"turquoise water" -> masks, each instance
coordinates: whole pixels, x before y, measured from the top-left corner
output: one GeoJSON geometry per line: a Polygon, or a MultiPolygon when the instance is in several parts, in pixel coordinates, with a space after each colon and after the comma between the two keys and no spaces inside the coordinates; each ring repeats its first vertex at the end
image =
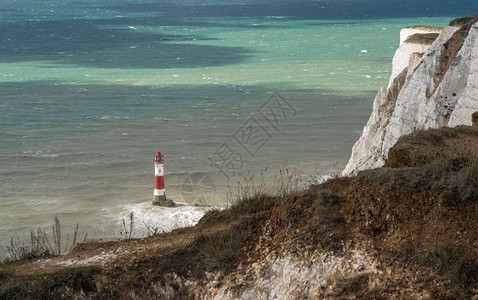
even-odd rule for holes
{"type": "Polygon", "coordinates": [[[267,168],[267,182],[279,170],[287,169],[303,173],[303,177],[339,172],[346,164],[352,147],[368,117],[376,90],[387,83],[391,70],[391,59],[398,44],[400,28],[420,24],[443,26],[455,17],[474,14],[477,3],[407,2],[351,1],[238,1],[167,1],[152,3],[137,1],[44,1],[32,3],[28,1],[0,2],[0,155],[0,244],[5,244],[12,235],[23,236],[34,226],[47,226],[57,214],[67,227],[79,222],[82,230],[91,236],[112,237],[122,219],[134,210],[139,223],[154,222],[159,224],[180,222],[163,208],[150,208],[154,178],[153,155],[159,149],[165,156],[166,186],[168,197],[187,204],[224,204],[226,192],[245,176],[257,175],[267,168]],[[271,107],[277,115],[269,115],[271,107]]]}

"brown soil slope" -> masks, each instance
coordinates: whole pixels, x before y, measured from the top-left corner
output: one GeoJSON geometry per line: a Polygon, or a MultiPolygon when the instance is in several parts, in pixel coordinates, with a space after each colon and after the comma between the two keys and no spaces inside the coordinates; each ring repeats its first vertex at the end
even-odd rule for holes
{"type": "Polygon", "coordinates": [[[473,157],[473,155],[478,154],[478,127],[463,126],[459,126],[455,128],[449,128],[433,129],[426,131],[417,131],[401,138],[399,142],[390,150],[388,155],[387,166],[392,168],[409,167],[416,167],[425,166],[435,160],[442,158],[446,158],[473,157]]]}
{"type": "MultiPolygon", "coordinates": [[[[56,299],[60,298],[93,299],[158,299],[163,293],[159,286],[167,286],[169,297],[179,299],[202,298],[199,288],[209,280],[208,273],[218,272],[225,278],[230,275],[243,273],[268,252],[303,253],[310,250],[331,251],[340,254],[345,248],[359,247],[375,258],[377,266],[383,272],[340,281],[321,298],[334,299],[413,299],[420,295],[430,299],[463,299],[477,297],[478,284],[478,160],[473,153],[477,143],[478,131],[477,127],[459,127],[417,132],[402,138],[390,152],[388,167],[361,172],[355,177],[333,179],[305,190],[280,197],[258,194],[247,197],[228,210],[208,213],[199,225],[146,239],[102,244],[79,245],[70,256],[0,266],[0,299],[56,299]],[[254,250],[260,241],[264,249],[254,250]],[[264,241],[264,231],[270,238],[264,241]],[[64,266],[69,261],[71,266],[64,266]]],[[[246,282],[236,287],[239,294],[246,282]]],[[[226,283],[220,279],[217,286],[226,283]]]]}

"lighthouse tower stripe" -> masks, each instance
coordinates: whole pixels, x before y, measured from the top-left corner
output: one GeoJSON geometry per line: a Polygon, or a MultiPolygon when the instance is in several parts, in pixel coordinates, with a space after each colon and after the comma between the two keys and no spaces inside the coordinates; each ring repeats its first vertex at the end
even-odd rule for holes
{"type": "Polygon", "coordinates": [[[160,163],[156,163],[155,166],[155,191],[156,189],[160,190],[164,190],[164,165],[160,163]]]}
{"type": "Polygon", "coordinates": [[[154,196],[164,196],[165,194],[165,189],[154,189],[154,196]]]}
{"type": "Polygon", "coordinates": [[[164,189],[164,176],[155,176],[155,187],[153,188],[158,189],[164,189]]]}

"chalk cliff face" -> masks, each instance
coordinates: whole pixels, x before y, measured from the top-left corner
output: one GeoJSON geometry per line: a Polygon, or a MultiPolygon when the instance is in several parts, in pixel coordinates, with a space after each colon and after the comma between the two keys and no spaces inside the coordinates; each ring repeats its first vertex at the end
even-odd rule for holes
{"type": "Polygon", "coordinates": [[[394,57],[393,64],[393,72],[388,87],[383,87],[378,93],[375,99],[371,116],[363,131],[362,135],[353,148],[351,157],[342,175],[346,176],[355,174],[361,170],[384,166],[390,148],[395,144],[400,137],[418,129],[427,129],[448,126],[453,127],[459,125],[471,125],[471,116],[473,112],[478,111],[478,16],[467,18],[457,19],[441,31],[437,28],[419,27],[405,28],[401,33],[401,44],[394,57]]]}
{"type": "Polygon", "coordinates": [[[421,57],[429,48],[433,42],[442,31],[443,28],[420,26],[412,26],[401,30],[400,35],[400,45],[395,54],[393,60],[393,68],[388,87],[393,83],[393,79],[397,77],[404,69],[408,67],[411,59],[414,61],[419,61],[421,57]]]}

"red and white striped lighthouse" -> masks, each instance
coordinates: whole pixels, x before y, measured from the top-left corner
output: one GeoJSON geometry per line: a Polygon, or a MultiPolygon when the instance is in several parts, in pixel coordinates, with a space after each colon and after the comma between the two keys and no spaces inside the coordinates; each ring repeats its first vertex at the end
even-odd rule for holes
{"type": "Polygon", "coordinates": [[[167,200],[166,196],[164,180],[164,161],[162,153],[159,150],[156,154],[154,161],[155,171],[155,181],[153,199],[153,205],[167,206],[169,207],[174,205],[174,202],[171,200],[167,200]]]}

